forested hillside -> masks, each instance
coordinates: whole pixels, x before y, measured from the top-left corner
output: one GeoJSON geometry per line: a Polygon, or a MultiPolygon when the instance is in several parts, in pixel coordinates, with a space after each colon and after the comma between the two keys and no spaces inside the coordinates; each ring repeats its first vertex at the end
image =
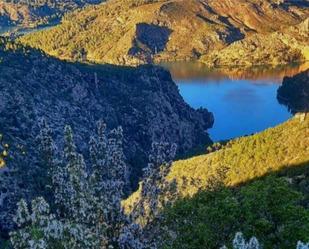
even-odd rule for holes
{"type": "MultiPolygon", "coordinates": [[[[62,20],[62,24],[47,31],[40,32],[23,37],[21,41],[31,46],[42,49],[49,54],[63,59],[92,61],[101,63],[124,64],[136,64],[151,62],[198,59],[202,56],[221,49],[235,42],[255,34],[269,34],[300,23],[308,16],[309,10],[306,6],[306,1],[296,2],[292,1],[252,0],[196,1],[175,0],[171,1],[163,0],[159,1],[113,0],[107,3],[70,14],[62,20]]],[[[302,60],[299,55],[290,57],[290,59],[302,60]]]]}
{"type": "MultiPolygon", "coordinates": [[[[167,226],[164,231],[155,229],[154,236],[163,235],[163,248],[219,248],[225,244],[229,246],[236,232],[243,231],[247,237],[257,236],[262,244],[263,248],[294,248],[298,240],[308,241],[309,221],[309,176],[308,172],[309,162],[309,118],[303,119],[300,114],[283,124],[255,135],[236,139],[222,145],[216,144],[208,149],[208,154],[174,162],[167,179],[177,182],[177,195],[184,197],[170,207],[165,209],[163,220],[155,221],[161,227],[167,226]]],[[[129,210],[143,195],[139,190],[123,203],[129,210]]],[[[169,193],[163,193],[159,200],[176,198],[169,193]]]]}
{"type": "MultiPolygon", "coordinates": [[[[146,166],[147,158],[152,142],[159,141],[174,142],[178,144],[177,154],[182,155],[197,147],[212,143],[206,131],[213,125],[213,115],[205,109],[194,110],[185,103],[179,93],[177,87],[166,70],[153,66],[144,66],[135,68],[108,66],[82,65],[66,63],[47,56],[38,51],[8,41],[0,38],[0,106],[1,140],[0,151],[7,151],[6,144],[9,144],[9,157],[0,156],[1,166],[7,166],[0,170],[0,188],[1,196],[0,201],[1,231],[5,231],[13,222],[11,214],[15,212],[16,202],[22,197],[29,198],[36,194],[36,177],[40,177],[36,170],[38,169],[38,160],[36,136],[39,132],[39,124],[43,117],[52,129],[55,140],[60,148],[63,144],[63,129],[65,125],[71,125],[75,130],[76,142],[81,151],[86,152],[91,135],[95,131],[96,122],[102,119],[106,122],[108,128],[112,129],[122,125],[125,139],[123,143],[126,159],[129,169],[132,186],[136,185],[138,179],[141,175],[142,168],[146,166]]],[[[89,160],[89,155],[84,157],[89,160]]]]}
{"type": "Polygon", "coordinates": [[[309,0],[38,0],[0,0],[0,33],[10,27],[15,31],[0,35],[0,249],[294,249],[309,249],[309,0]],[[49,27],[56,21],[59,25],[49,27]]]}

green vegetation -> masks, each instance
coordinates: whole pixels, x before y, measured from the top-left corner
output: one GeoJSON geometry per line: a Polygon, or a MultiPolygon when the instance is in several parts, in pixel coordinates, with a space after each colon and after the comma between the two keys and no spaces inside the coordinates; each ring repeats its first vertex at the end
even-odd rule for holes
{"type": "Polygon", "coordinates": [[[276,127],[268,129],[260,133],[251,136],[238,138],[229,142],[221,149],[215,152],[175,162],[168,179],[176,179],[183,195],[190,195],[194,194],[200,189],[205,188],[209,179],[214,176],[219,169],[223,167],[228,168],[227,174],[224,183],[228,186],[234,186],[277,171],[303,164],[309,161],[309,139],[307,134],[309,134],[309,120],[308,116],[303,122],[299,117],[296,117],[276,127]]]}
{"type": "Polygon", "coordinates": [[[286,77],[278,90],[278,94],[277,94],[279,102],[288,106],[290,110],[294,113],[299,112],[308,112],[309,110],[309,103],[308,99],[309,93],[309,70],[306,70],[306,71],[293,77],[286,77]]]}
{"type": "Polygon", "coordinates": [[[298,240],[309,241],[309,210],[305,208],[300,204],[304,197],[302,193],[294,190],[286,180],[273,177],[266,177],[240,187],[231,189],[225,187],[212,191],[203,191],[197,194],[192,198],[187,198],[177,201],[173,207],[166,210],[166,216],[165,225],[178,236],[174,241],[171,237],[166,238],[166,244],[165,248],[179,248],[194,249],[203,248],[212,249],[219,248],[224,245],[230,246],[229,242],[232,241],[233,237],[236,232],[241,231],[247,236],[257,236],[265,249],[279,248],[282,249],[294,248],[298,240]]]}
{"type": "MultiPolygon", "coordinates": [[[[263,176],[269,174],[303,165],[309,162],[309,139],[307,134],[309,134],[309,117],[302,121],[302,118],[296,117],[280,125],[251,136],[243,137],[232,140],[225,144],[220,145],[216,144],[213,148],[208,148],[207,151],[216,150],[214,152],[174,162],[170,174],[166,177],[170,180],[176,179],[180,196],[192,196],[202,189],[207,189],[211,179],[216,178],[224,173],[225,174],[224,183],[227,186],[236,186],[263,176]]],[[[135,192],[124,204],[127,208],[138,199],[139,192],[135,192]]]]}
{"type": "Polygon", "coordinates": [[[231,242],[235,233],[241,230],[247,237],[256,236],[264,248],[294,248],[298,240],[309,241],[309,170],[309,119],[297,116],[283,124],[252,136],[236,139],[222,146],[214,146],[219,150],[206,155],[175,162],[168,179],[176,178],[180,195],[185,196],[176,202],[172,207],[165,210],[165,218],[164,223],[169,231],[173,231],[169,236],[165,237],[164,248],[181,248],[196,249],[201,248],[214,249],[224,245],[231,247],[231,242]]]}
{"type": "MultiPolygon", "coordinates": [[[[257,236],[265,249],[280,248],[294,248],[298,240],[309,241],[309,175],[308,171],[309,167],[309,119],[297,116],[278,126],[251,136],[239,138],[222,145],[217,144],[207,151],[211,153],[176,162],[173,165],[167,179],[177,181],[178,195],[182,197],[172,206],[164,210],[163,215],[165,219],[157,221],[160,227],[165,227],[163,234],[163,248],[214,249],[224,245],[229,246],[236,232],[243,231],[246,237],[257,236]]],[[[129,213],[130,207],[140,198],[139,190],[123,202],[129,213]]]]}

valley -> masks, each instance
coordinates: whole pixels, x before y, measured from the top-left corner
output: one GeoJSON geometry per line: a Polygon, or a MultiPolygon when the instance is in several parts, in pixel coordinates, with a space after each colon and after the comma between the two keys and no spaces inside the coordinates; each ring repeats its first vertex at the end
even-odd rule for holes
{"type": "Polygon", "coordinates": [[[2,0],[0,7],[0,249],[242,249],[309,249],[309,4],[307,0],[94,0],[2,0]]]}
{"type": "MultiPolygon", "coordinates": [[[[211,138],[215,141],[225,140],[252,134],[277,125],[287,120],[292,116],[287,107],[279,103],[277,99],[277,91],[281,84],[284,77],[289,76],[291,77],[309,68],[308,64],[286,66],[277,68],[266,67],[249,68],[245,70],[238,68],[222,68],[210,69],[203,64],[199,63],[169,63],[171,64],[162,64],[171,71],[172,76],[179,88],[181,94],[186,102],[193,108],[207,107],[214,113],[215,119],[215,124],[209,131],[211,138]]],[[[304,97],[303,102],[307,102],[304,97]]]]}

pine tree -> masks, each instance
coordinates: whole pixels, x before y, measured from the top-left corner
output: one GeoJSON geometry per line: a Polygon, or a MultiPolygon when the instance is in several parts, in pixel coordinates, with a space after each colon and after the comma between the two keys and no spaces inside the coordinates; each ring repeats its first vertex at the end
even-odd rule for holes
{"type": "Polygon", "coordinates": [[[19,204],[15,220],[19,229],[11,234],[12,246],[17,249],[44,248],[58,248],[91,249],[98,248],[141,249],[146,248],[142,239],[142,231],[139,225],[133,223],[131,219],[124,214],[121,201],[124,197],[126,183],[128,179],[127,168],[122,148],[122,128],[117,128],[107,134],[104,122],[98,122],[98,135],[90,139],[90,154],[92,165],[92,173],[88,175],[86,164],[82,155],[77,152],[71,127],[65,126],[65,138],[63,158],[59,160],[53,159],[52,146],[49,129],[44,124],[45,128],[41,131],[40,136],[44,142],[42,147],[47,153],[45,160],[52,165],[56,165],[52,178],[52,187],[54,191],[55,207],[55,215],[50,214],[50,208],[46,201],[41,197],[33,201],[31,210],[29,210],[25,201],[21,200],[19,204]]]}
{"type": "Polygon", "coordinates": [[[141,230],[137,224],[133,224],[129,217],[125,216],[121,203],[128,185],[128,171],[123,151],[123,132],[121,127],[114,129],[108,133],[106,131],[106,124],[101,120],[98,124],[98,133],[96,137],[92,137],[90,141],[90,155],[92,162],[93,174],[92,172],[91,183],[95,192],[96,190],[101,215],[102,213],[101,219],[106,227],[104,235],[106,239],[105,240],[104,246],[108,247],[128,249],[131,248],[142,248],[143,244],[140,240],[141,234],[141,230]]]}
{"type": "Polygon", "coordinates": [[[143,180],[140,186],[140,194],[138,202],[134,204],[132,214],[136,220],[137,220],[144,226],[150,223],[151,220],[158,217],[160,213],[160,209],[167,205],[175,200],[176,196],[175,194],[177,189],[175,181],[169,182],[166,178],[170,171],[172,164],[172,162],[175,156],[177,147],[175,144],[170,145],[169,143],[159,142],[161,143],[152,143],[152,150],[149,157],[149,161],[148,165],[144,170],[143,180]]]}
{"type": "Polygon", "coordinates": [[[55,191],[56,193],[58,205],[62,205],[64,209],[63,216],[72,219],[74,222],[82,224],[93,224],[97,219],[95,210],[96,208],[96,199],[91,190],[88,180],[88,176],[85,162],[83,156],[76,151],[76,147],[74,142],[73,133],[71,127],[66,126],[65,129],[64,163],[65,165],[63,169],[58,171],[58,172],[54,179],[60,180],[55,191]]]}
{"type": "MultiPolygon", "coordinates": [[[[261,248],[259,243],[256,237],[252,237],[247,244],[246,240],[241,232],[237,232],[234,237],[232,245],[233,245],[233,249],[259,249],[261,248]]],[[[228,248],[224,245],[221,249],[226,249],[228,248]]]]}
{"type": "Polygon", "coordinates": [[[53,140],[52,135],[52,131],[45,119],[42,119],[39,123],[39,127],[40,129],[39,134],[36,139],[39,145],[38,147],[39,157],[40,159],[38,163],[38,167],[35,174],[36,178],[34,182],[37,184],[36,189],[41,190],[37,194],[44,197],[49,203],[54,203],[53,195],[52,184],[52,178],[57,167],[59,163],[56,159],[57,149],[53,140]]]}
{"type": "Polygon", "coordinates": [[[297,249],[309,249],[309,243],[306,244],[300,241],[298,241],[296,248],[297,249]]]}
{"type": "Polygon", "coordinates": [[[27,204],[23,199],[18,203],[18,207],[16,215],[14,219],[19,229],[11,233],[10,235],[13,248],[32,249],[71,249],[69,248],[80,249],[89,248],[93,249],[98,248],[97,240],[98,238],[94,237],[90,229],[79,224],[76,224],[69,221],[57,219],[55,215],[51,214],[49,204],[41,197],[40,197],[33,200],[31,204],[31,209],[30,211],[27,204]]]}

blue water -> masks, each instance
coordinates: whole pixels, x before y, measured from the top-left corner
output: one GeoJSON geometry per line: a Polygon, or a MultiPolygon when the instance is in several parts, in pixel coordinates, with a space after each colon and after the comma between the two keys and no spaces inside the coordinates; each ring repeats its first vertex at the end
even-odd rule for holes
{"type": "Polygon", "coordinates": [[[238,77],[234,73],[232,77],[219,72],[211,73],[207,72],[203,73],[201,68],[187,67],[187,69],[185,64],[170,68],[174,80],[177,84],[181,94],[186,102],[192,107],[196,109],[200,107],[206,108],[214,114],[215,120],[214,126],[208,131],[211,137],[214,141],[218,141],[256,133],[277,125],[287,120],[292,116],[286,107],[278,103],[277,98],[277,90],[281,83],[286,71],[274,72],[268,74],[264,72],[260,75],[256,72],[253,74],[247,73],[238,77]]]}
{"type": "Polygon", "coordinates": [[[209,130],[211,138],[215,141],[237,137],[254,133],[276,125],[283,122],[291,117],[286,107],[279,104],[276,98],[276,94],[278,87],[278,83],[266,82],[258,82],[247,80],[231,80],[227,79],[219,81],[205,80],[195,80],[177,81],[181,94],[186,102],[194,108],[204,107],[215,114],[215,123],[213,128],[209,130]]]}

